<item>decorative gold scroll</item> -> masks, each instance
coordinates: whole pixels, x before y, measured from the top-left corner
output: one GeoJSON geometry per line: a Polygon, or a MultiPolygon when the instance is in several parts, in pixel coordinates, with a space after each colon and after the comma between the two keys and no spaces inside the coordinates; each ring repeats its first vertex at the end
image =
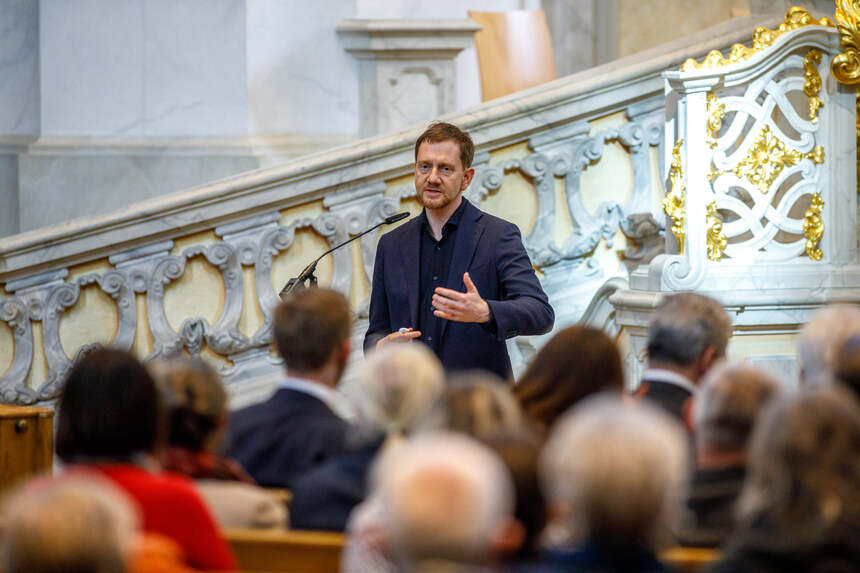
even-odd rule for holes
{"type": "Polygon", "coordinates": [[[855,0],[836,0],[836,6],[835,13],[836,25],[841,37],[841,44],[845,51],[835,56],[831,62],[831,73],[840,83],[851,85],[860,84],[860,4],[855,0]]]}
{"type": "Polygon", "coordinates": [[[717,206],[715,200],[707,206],[706,216],[707,228],[707,248],[709,261],[719,261],[722,257],[723,252],[727,245],[727,238],[722,231],[722,221],[716,213],[717,206]]]}
{"type": "Polygon", "coordinates": [[[811,206],[805,211],[802,227],[803,233],[806,238],[806,252],[809,258],[816,261],[820,261],[823,257],[823,253],[821,249],[817,247],[823,235],[824,229],[824,224],[821,215],[824,205],[824,201],[818,193],[812,194],[812,201],[811,206]]]}
{"type": "Polygon", "coordinates": [[[716,147],[717,143],[716,138],[722,126],[722,120],[725,116],[725,105],[721,103],[713,92],[708,92],[707,97],[707,107],[706,111],[707,117],[707,122],[706,126],[707,132],[707,140],[709,145],[712,149],[716,147]]]}
{"type": "MultiPolygon", "coordinates": [[[[778,37],[787,32],[809,25],[834,26],[833,22],[827,17],[816,20],[802,7],[793,7],[788,10],[784,23],[779,26],[777,30],[770,30],[761,26],[756,28],[753,35],[751,47],[740,44],[734,44],[731,48],[727,58],[718,50],[710,51],[701,63],[692,58],[685,61],[681,67],[681,71],[692,71],[698,69],[703,69],[719,67],[744,61],[773,44],[778,37]]],[[[838,3],[849,3],[847,0],[838,3]]]]}
{"type": "Polygon", "coordinates": [[[680,138],[675,144],[672,153],[672,162],[670,168],[669,177],[671,184],[671,189],[665,196],[662,203],[664,212],[672,219],[671,230],[677,241],[679,254],[684,254],[685,236],[685,193],[686,187],[684,170],[681,159],[680,150],[684,140],[680,138]]]}
{"type": "MultiPolygon", "coordinates": [[[[745,157],[730,170],[739,178],[745,179],[757,187],[762,194],[768,193],[771,185],[784,168],[796,165],[803,159],[808,158],[816,164],[823,163],[825,155],[823,147],[817,146],[811,151],[804,153],[789,147],[780,139],[771,132],[769,126],[765,125],[761,130],[753,143],[749,148],[745,157]]],[[[716,178],[728,172],[719,170],[712,164],[708,177],[712,184],[716,178]]]]}
{"type": "Polygon", "coordinates": [[[821,63],[822,57],[821,53],[815,49],[811,49],[804,59],[804,85],[803,90],[809,99],[809,107],[810,119],[812,123],[816,123],[818,110],[823,105],[818,95],[822,85],[822,81],[816,65],[821,63]]]}

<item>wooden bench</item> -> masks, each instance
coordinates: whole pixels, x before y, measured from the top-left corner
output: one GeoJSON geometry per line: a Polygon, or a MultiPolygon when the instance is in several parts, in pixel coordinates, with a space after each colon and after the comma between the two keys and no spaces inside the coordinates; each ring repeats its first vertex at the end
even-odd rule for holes
{"type": "Polygon", "coordinates": [[[330,573],[339,571],[341,553],[346,539],[344,535],[339,533],[316,531],[299,531],[236,529],[223,529],[222,533],[234,551],[241,571],[245,573],[330,573]]]}
{"type": "Polygon", "coordinates": [[[714,548],[692,547],[683,547],[677,546],[661,551],[659,556],[662,562],[674,571],[681,573],[692,573],[700,571],[705,567],[719,558],[719,550],[714,548]]]}
{"type": "Polygon", "coordinates": [[[8,490],[34,476],[52,472],[53,456],[53,411],[47,408],[4,405],[0,403],[0,493],[8,490]]]}

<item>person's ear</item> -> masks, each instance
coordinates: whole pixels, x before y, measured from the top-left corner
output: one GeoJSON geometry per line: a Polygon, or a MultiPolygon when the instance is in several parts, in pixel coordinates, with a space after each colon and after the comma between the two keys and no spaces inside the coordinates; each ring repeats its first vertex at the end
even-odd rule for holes
{"type": "Polygon", "coordinates": [[[694,381],[698,384],[701,379],[715,364],[722,356],[719,355],[715,346],[709,345],[703,351],[699,358],[697,366],[697,380],[694,381]]]}
{"type": "Polygon", "coordinates": [[[683,423],[688,432],[692,435],[694,431],[694,421],[695,399],[691,397],[684,401],[682,408],[682,417],[683,423]]]}
{"type": "Polygon", "coordinates": [[[463,191],[469,186],[473,178],[476,170],[472,167],[469,168],[464,171],[464,177],[463,182],[460,190],[463,191]]]}
{"type": "Polygon", "coordinates": [[[510,517],[505,519],[493,532],[490,542],[491,550],[493,554],[502,558],[516,554],[521,549],[526,537],[525,528],[521,522],[514,518],[510,517]]]}

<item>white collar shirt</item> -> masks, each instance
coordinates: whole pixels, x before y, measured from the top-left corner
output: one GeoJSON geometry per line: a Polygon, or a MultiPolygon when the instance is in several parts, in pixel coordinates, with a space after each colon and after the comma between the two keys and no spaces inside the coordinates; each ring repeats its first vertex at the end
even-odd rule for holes
{"type": "Polygon", "coordinates": [[[346,422],[352,423],[356,421],[357,417],[354,407],[352,405],[343,394],[321,383],[306,379],[294,377],[288,377],[278,385],[282,389],[287,389],[305,393],[318,399],[324,403],[333,413],[346,422]]]}
{"type": "Polygon", "coordinates": [[[647,368],[643,374],[642,381],[648,382],[657,381],[666,383],[681,387],[693,395],[697,395],[697,388],[694,383],[687,378],[676,372],[670,370],[657,368],[647,368]]]}

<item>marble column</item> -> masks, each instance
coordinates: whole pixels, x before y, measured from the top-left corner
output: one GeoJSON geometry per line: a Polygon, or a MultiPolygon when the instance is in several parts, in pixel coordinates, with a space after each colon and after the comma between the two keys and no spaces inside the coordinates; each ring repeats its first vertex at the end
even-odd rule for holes
{"type": "Polygon", "coordinates": [[[360,115],[359,134],[364,137],[396,129],[418,121],[431,119],[455,109],[456,71],[454,60],[458,53],[472,45],[473,34],[481,28],[471,20],[353,20],[343,20],[337,28],[343,47],[358,60],[360,81],[360,115]]]}

